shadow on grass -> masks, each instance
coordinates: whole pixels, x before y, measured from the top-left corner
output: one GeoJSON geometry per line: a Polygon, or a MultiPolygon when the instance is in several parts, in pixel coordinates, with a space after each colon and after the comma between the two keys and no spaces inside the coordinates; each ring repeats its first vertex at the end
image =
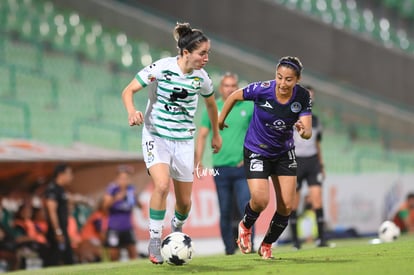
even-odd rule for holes
{"type": "Polygon", "coordinates": [[[354,260],[344,259],[336,259],[328,257],[323,258],[317,257],[319,258],[308,258],[310,257],[304,258],[297,257],[295,258],[288,258],[276,257],[275,259],[269,260],[258,259],[254,259],[255,262],[259,262],[263,263],[264,262],[272,264],[273,263],[277,262],[284,263],[288,263],[290,262],[296,264],[316,264],[321,263],[326,264],[330,263],[334,264],[339,263],[346,263],[355,262],[354,260]]]}
{"type": "MultiPolygon", "coordinates": [[[[224,265],[220,266],[214,265],[190,264],[192,265],[178,266],[165,266],[162,268],[166,273],[171,274],[183,274],[188,272],[189,273],[224,273],[228,272],[228,274],[236,274],[241,273],[247,270],[252,270],[252,265],[248,265],[228,266],[224,265]]],[[[161,273],[156,273],[159,274],[161,273]]]]}

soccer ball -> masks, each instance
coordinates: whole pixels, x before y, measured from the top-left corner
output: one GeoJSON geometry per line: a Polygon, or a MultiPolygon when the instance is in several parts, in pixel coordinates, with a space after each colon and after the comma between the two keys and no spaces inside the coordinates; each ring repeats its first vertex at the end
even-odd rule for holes
{"type": "Polygon", "coordinates": [[[380,226],[378,230],[378,235],[381,241],[384,242],[392,242],[396,240],[400,235],[400,229],[396,224],[391,221],[384,221],[380,226]]]}
{"type": "Polygon", "coordinates": [[[161,245],[161,254],[165,262],[172,265],[181,265],[186,264],[190,262],[194,253],[193,244],[192,240],[188,235],[181,232],[173,232],[164,238],[161,245]]]}

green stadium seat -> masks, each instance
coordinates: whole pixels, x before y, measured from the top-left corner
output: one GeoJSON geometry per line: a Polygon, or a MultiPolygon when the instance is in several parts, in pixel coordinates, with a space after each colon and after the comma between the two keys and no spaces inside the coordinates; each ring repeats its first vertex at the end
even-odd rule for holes
{"type": "MultiPolygon", "coordinates": [[[[355,0],[348,0],[344,1],[338,0],[274,0],[276,3],[284,5],[288,8],[302,11],[320,19],[321,21],[339,28],[347,28],[351,30],[373,39],[387,47],[394,47],[411,52],[409,46],[412,42],[413,38],[401,36],[400,32],[394,29],[387,18],[377,18],[373,11],[369,9],[360,10],[355,0]]],[[[414,19],[414,0],[404,0],[400,1],[394,0],[382,0],[386,6],[396,8],[403,17],[414,19]]]]}
{"type": "MultiPolygon", "coordinates": [[[[0,15],[8,14],[2,18],[0,30],[6,34],[4,42],[1,46],[0,86],[9,88],[0,90],[0,137],[28,137],[53,144],[69,145],[77,141],[119,150],[140,151],[140,132],[138,127],[129,127],[126,123],[126,113],[122,105],[120,95],[122,90],[131,80],[139,69],[162,57],[174,54],[160,49],[154,49],[145,41],[131,38],[117,31],[105,29],[97,22],[83,18],[73,11],[55,10],[53,2],[28,0],[9,0],[0,2],[0,15]],[[11,125],[7,117],[10,112],[17,113],[17,123],[11,125]],[[47,51],[40,47],[40,42],[51,47],[55,51],[47,51]],[[12,39],[13,32],[23,39],[12,39]],[[9,100],[20,102],[15,105],[5,102],[9,100]],[[29,19],[32,23],[29,29],[27,25],[29,19]]],[[[360,113],[348,106],[344,106],[320,97],[316,111],[320,116],[326,130],[322,144],[328,172],[343,173],[374,171],[395,171],[401,167],[401,163],[414,163],[412,156],[407,153],[403,161],[397,157],[392,157],[399,161],[387,166],[384,161],[387,153],[376,136],[383,136],[376,127],[368,128],[373,123],[366,114],[360,113]],[[366,119],[355,125],[355,130],[362,140],[351,140],[348,130],[352,125],[343,119],[349,110],[366,119]],[[370,144],[363,143],[366,139],[370,139],[370,144]]],[[[354,0],[341,1],[337,0],[273,0],[278,3],[302,10],[340,27],[348,27],[368,35],[380,26],[373,16],[358,10],[354,0]]],[[[389,40],[403,44],[410,40],[404,31],[394,32],[389,27],[389,40]]],[[[220,70],[209,65],[208,70],[216,89],[222,74],[220,70]]],[[[145,110],[148,95],[144,92],[136,95],[137,109],[145,110]]],[[[200,99],[200,109],[196,115],[197,122],[205,105],[200,99]]],[[[413,43],[408,43],[408,50],[413,51],[413,43]]],[[[241,79],[240,88],[248,83],[241,79]]],[[[413,169],[414,165],[403,169],[413,169]]]]}
{"type": "Polygon", "coordinates": [[[399,12],[403,18],[412,19],[414,19],[414,1],[412,0],[402,0],[399,2],[399,6],[398,8],[399,12]]]}

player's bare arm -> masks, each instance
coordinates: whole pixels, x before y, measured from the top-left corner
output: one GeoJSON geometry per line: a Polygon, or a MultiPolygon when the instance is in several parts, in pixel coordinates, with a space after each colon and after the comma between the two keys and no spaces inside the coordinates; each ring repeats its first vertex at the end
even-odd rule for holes
{"type": "Polygon", "coordinates": [[[222,144],[222,140],[219,132],[218,123],[218,111],[217,106],[215,100],[213,96],[212,96],[205,98],[205,102],[209,118],[211,123],[212,129],[212,137],[211,146],[213,149],[213,153],[217,153],[220,151],[222,144]]]}
{"type": "Polygon", "coordinates": [[[209,133],[209,128],[205,127],[200,127],[198,130],[196,145],[195,152],[195,159],[194,157],[195,166],[200,165],[198,166],[202,166],[202,160],[204,152],[205,144],[207,138],[209,133]]]}
{"type": "Polygon", "coordinates": [[[226,99],[218,120],[218,125],[220,130],[224,130],[223,129],[228,127],[229,126],[225,124],[225,119],[232,109],[234,105],[237,101],[241,101],[244,100],[243,95],[243,89],[239,89],[235,91],[226,99]]]}
{"type": "Polygon", "coordinates": [[[303,139],[309,139],[312,135],[312,117],[311,115],[307,115],[305,116],[301,116],[297,122],[295,123],[295,127],[299,134],[303,139]]]}
{"type": "Polygon", "coordinates": [[[128,113],[128,121],[130,126],[138,125],[138,126],[142,124],[144,120],[142,112],[136,109],[134,105],[134,101],[133,98],[134,94],[143,88],[141,84],[139,83],[137,79],[134,78],[125,88],[122,93],[122,99],[125,107],[128,113]]]}

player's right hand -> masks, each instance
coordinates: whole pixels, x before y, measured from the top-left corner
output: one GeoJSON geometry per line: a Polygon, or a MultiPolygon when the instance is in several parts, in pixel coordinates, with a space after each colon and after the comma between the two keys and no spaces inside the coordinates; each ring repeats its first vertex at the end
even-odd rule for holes
{"type": "Polygon", "coordinates": [[[142,124],[144,120],[142,112],[138,111],[136,111],[134,112],[129,114],[128,117],[129,125],[132,126],[136,125],[138,126],[142,124]]]}

